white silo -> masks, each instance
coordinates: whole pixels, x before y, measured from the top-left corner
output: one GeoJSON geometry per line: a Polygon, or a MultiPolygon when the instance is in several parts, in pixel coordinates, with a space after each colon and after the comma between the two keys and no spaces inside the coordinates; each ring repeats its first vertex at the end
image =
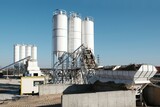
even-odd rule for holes
{"type": "Polygon", "coordinates": [[[17,44],[15,45],[14,46],[14,62],[16,62],[20,60],[20,46],[21,45],[17,44]]]}
{"type": "Polygon", "coordinates": [[[53,19],[53,54],[54,62],[57,61],[58,58],[61,57],[64,52],[67,52],[67,38],[68,40],[67,35],[67,26],[68,28],[67,22],[68,24],[67,20],[68,22],[67,18],[67,14],[66,11],[62,10],[57,10],[54,12],[53,19]]]}
{"type": "Polygon", "coordinates": [[[26,57],[31,56],[31,49],[32,45],[26,45],[26,57]]]}
{"type": "Polygon", "coordinates": [[[81,18],[79,14],[77,13],[72,12],[69,17],[69,28],[68,43],[68,52],[71,53],[75,51],[81,44],[81,18]]]}
{"type": "MultiPolygon", "coordinates": [[[[24,59],[26,55],[24,54],[26,53],[25,50],[26,45],[21,45],[20,48],[20,59],[24,59]]],[[[25,64],[25,61],[23,61],[23,64],[25,64]]]]}
{"type": "Polygon", "coordinates": [[[31,49],[31,59],[36,61],[37,59],[37,47],[36,46],[32,46],[31,49]]]}
{"type": "Polygon", "coordinates": [[[94,22],[92,17],[87,17],[83,19],[85,20],[82,21],[82,44],[84,44],[84,46],[88,48],[89,50],[90,48],[94,55],[94,22]]]}

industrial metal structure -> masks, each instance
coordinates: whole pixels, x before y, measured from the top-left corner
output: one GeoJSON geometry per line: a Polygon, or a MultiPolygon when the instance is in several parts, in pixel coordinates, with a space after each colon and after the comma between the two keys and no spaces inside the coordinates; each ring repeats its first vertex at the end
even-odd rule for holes
{"type": "Polygon", "coordinates": [[[57,84],[88,84],[89,82],[88,83],[89,78],[91,78],[95,73],[95,69],[97,66],[93,53],[88,49],[82,45],[76,49],[73,53],[69,54],[69,56],[62,60],[58,61],[54,64],[53,75],[53,82],[57,84]],[[71,57],[76,54],[78,56],[74,58],[71,57]],[[69,66],[64,66],[65,64],[66,61],[68,63],[65,65],[71,65],[69,66]],[[77,66],[77,61],[78,63],[81,66],[77,66]],[[68,62],[68,60],[70,57],[71,59],[68,62]]]}
{"type": "Polygon", "coordinates": [[[93,54],[94,52],[94,21],[92,17],[85,17],[83,21],[82,22],[82,44],[84,44],[84,46],[91,50],[93,54]]]}
{"type": "Polygon", "coordinates": [[[53,62],[59,61],[58,60],[63,54],[67,52],[67,41],[68,37],[67,34],[68,36],[67,31],[68,33],[67,29],[68,31],[68,25],[67,12],[63,10],[57,10],[54,12],[53,19],[54,24],[53,27],[53,62]]]}
{"type": "Polygon", "coordinates": [[[25,58],[17,61],[6,66],[0,69],[0,71],[6,69],[7,69],[12,66],[15,65],[16,65],[21,62],[25,60],[30,60],[30,56],[29,56],[25,58]]]}
{"type": "MultiPolygon", "coordinates": [[[[31,56],[32,55],[31,51],[32,45],[26,45],[26,55],[24,56],[28,57],[26,56],[31,56]]],[[[33,52],[33,51],[32,50],[32,52],[33,52]]]]}
{"type": "MultiPolygon", "coordinates": [[[[25,58],[29,56],[31,56],[31,59],[36,60],[37,60],[37,47],[34,45],[29,45],[21,44],[23,45],[19,44],[15,44],[17,45],[14,45],[14,62],[18,61],[25,58]]],[[[24,59],[23,64],[25,64],[26,59],[25,61],[24,59]]]]}
{"type": "Polygon", "coordinates": [[[80,14],[79,14],[75,12],[71,12],[68,17],[66,10],[56,10],[53,15],[53,77],[53,82],[56,83],[77,83],[75,84],[83,83],[87,83],[87,77],[90,71],[94,71],[95,70],[90,70],[90,66],[94,66],[95,67],[96,65],[93,53],[94,53],[94,25],[93,18],[87,17],[82,21],[81,18],[80,14]],[[88,58],[90,62],[86,62],[84,61],[86,60],[88,61],[88,58]],[[87,57],[86,53],[87,54],[89,55],[87,57]]]}
{"type": "Polygon", "coordinates": [[[95,60],[94,53],[94,21],[92,17],[85,17],[82,21],[81,18],[78,13],[72,12],[69,16],[69,20],[68,18],[69,24],[67,21],[67,15],[66,11],[60,10],[56,10],[53,17],[54,21],[53,36],[54,41],[53,52],[54,59],[53,68],[53,82],[57,84],[93,84],[97,81],[105,82],[112,81],[116,83],[122,83],[126,85],[128,89],[131,89],[136,90],[136,95],[140,95],[141,102],[142,100],[142,91],[150,82],[150,78],[154,76],[157,71],[155,67],[151,65],[145,65],[145,64],[121,66],[115,66],[103,67],[99,68],[95,60]],[[67,34],[67,29],[69,29],[68,32],[67,34]],[[67,28],[68,25],[69,28],[67,28]],[[105,69],[100,69],[103,68],[105,69]]]}
{"type": "Polygon", "coordinates": [[[20,72],[18,74],[22,73],[26,75],[27,76],[41,76],[42,73],[41,72],[39,66],[38,68],[37,55],[37,47],[34,45],[27,45],[21,44],[23,45],[19,44],[15,44],[17,45],[14,45],[14,67],[16,72],[20,72]],[[18,63],[16,63],[17,62],[18,60],[18,63]],[[28,58],[29,56],[29,60],[28,58]]]}
{"type": "Polygon", "coordinates": [[[142,64],[130,64],[132,65],[115,66],[106,66],[100,69],[97,69],[95,73],[88,81],[92,84],[93,84],[97,81],[99,81],[103,83],[110,82],[114,82],[118,85],[119,84],[125,84],[125,87],[130,90],[135,90],[136,92],[137,102],[144,103],[145,105],[145,102],[142,96],[143,89],[149,84],[151,83],[150,79],[155,75],[157,71],[156,67],[152,65],[142,64]]]}
{"type": "MultiPolygon", "coordinates": [[[[26,49],[26,45],[20,45],[20,59],[22,59],[26,57],[26,52],[25,54],[26,49]]],[[[25,60],[24,60],[22,64],[25,64],[25,60]]]]}
{"type": "Polygon", "coordinates": [[[116,66],[107,66],[102,69],[96,70],[96,74],[92,77],[95,79],[93,79],[89,82],[93,83],[98,80],[102,82],[114,81],[116,83],[123,83],[129,86],[128,87],[128,88],[135,89],[139,88],[136,86],[140,86],[139,89],[141,86],[141,85],[150,83],[151,82],[150,79],[155,75],[157,71],[155,67],[156,66],[151,65],[141,64],[130,64],[132,65],[116,66]]]}
{"type": "Polygon", "coordinates": [[[75,51],[80,45],[81,47],[81,18],[79,14],[74,12],[72,12],[71,14],[70,12],[69,21],[69,30],[68,35],[69,33],[68,38],[68,52],[71,53],[75,51]]]}
{"type": "Polygon", "coordinates": [[[16,44],[15,46],[14,44],[14,62],[16,62],[20,60],[20,54],[19,56],[20,52],[20,45],[16,44]]]}
{"type": "Polygon", "coordinates": [[[31,56],[32,60],[37,61],[37,48],[34,44],[31,48],[31,56]]]}

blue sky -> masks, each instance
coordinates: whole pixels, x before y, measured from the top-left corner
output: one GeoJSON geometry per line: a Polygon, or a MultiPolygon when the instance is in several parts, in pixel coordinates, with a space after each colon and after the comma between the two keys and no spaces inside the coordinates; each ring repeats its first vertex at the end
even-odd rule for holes
{"type": "Polygon", "coordinates": [[[80,13],[82,17],[89,16],[93,16],[95,23],[95,53],[96,57],[99,53],[100,59],[100,65],[109,65],[116,64],[120,65],[134,63],[146,63],[156,65],[160,65],[160,27],[160,0],[0,0],[0,51],[1,49],[0,58],[0,66],[4,66],[9,64],[13,62],[13,45],[17,43],[22,44],[35,44],[38,48],[38,59],[40,67],[51,67],[52,33],[52,17],[54,10],[59,9],[63,9],[68,12],[73,11],[80,13]]]}

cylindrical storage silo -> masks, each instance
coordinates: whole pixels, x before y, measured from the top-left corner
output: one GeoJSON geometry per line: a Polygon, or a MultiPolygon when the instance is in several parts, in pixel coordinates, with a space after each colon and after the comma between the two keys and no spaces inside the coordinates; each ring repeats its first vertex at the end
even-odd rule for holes
{"type": "Polygon", "coordinates": [[[71,53],[75,51],[81,44],[81,19],[79,14],[73,12],[70,14],[69,21],[69,28],[68,43],[68,52],[71,53]]]}
{"type": "MultiPolygon", "coordinates": [[[[24,59],[26,55],[25,56],[26,51],[25,53],[26,48],[25,50],[26,46],[27,45],[21,45],[20,48],[20,59],[24,59]]],[[[23,61],[23,64],[25,64],[25,61],[23,61]]]]}
{"type": "Polygon", "coordinates": [[[54,12],[53,19],[53,53],[57,58],[57,59],[62,56],[63,53],[66,52],[67,52],[67,38],[68,40],[67,35],[67,15],[66,11],[62,10],[57,10],[54,12]]]}
{"type": "Polygon", "coordinates": [[[31,51],[31,59],[33,60],[37,60],[37,47],[36,46],[32,46],[31,51]]]}
{"type": "Polygon", "coordinates": [[[26,57],[31,56],[31,49],[32,45],[26,45],[26,57]]]}
{"type": "Polygon", "coordinates": [[[14,62],[16,62],[20,60],[20,46],[21,45],[17,44],[15,45],[14,46],[14,62]]]}
{"type": "Polygon", "coordinates": [[[88,48],[89,50],[90,48],[94,55],[94,22],[92,17],[87,17],[83,19],[85,20],[82,21],[82,44],[84,44],[84,46],[88,48]]]}

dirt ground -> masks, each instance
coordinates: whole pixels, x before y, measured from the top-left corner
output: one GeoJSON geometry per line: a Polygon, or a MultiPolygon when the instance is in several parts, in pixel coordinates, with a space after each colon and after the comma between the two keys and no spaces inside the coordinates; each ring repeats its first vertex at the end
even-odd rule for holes
{"type": "Polygon", "coordinates": [[[16,79],[8,78],[10,79],[0,78],[0,101],[8,99],[12,99],[12,97],[16,96],[14,95],[19,95],[20,85],[20,79],[16,79]]]}
{"type": "Polygon", "coordinates": [[[36,106],[41,107],[61,107],[61,96],[60,94],[52,95],[35,96],[23,96],[17,97],[15,96],[19,96],[19,92],[18,91],[20,87],[20,79],[7,79],[1,78],[0,81],[0,107],[38,107],[36,106]],[[15,97],[17,98],[12,98],[15,97]]]}
{"type": "Polygon", "coordinates": [[[41,107],[61,107],[61,95],[59,94],[55,94],[57,95],[51,95],[35,96],[28,96],[18,99],[20,100],[10,101],[6,101],[0,102],[0,107],[38,107],[36,106],[41,107]]]}

